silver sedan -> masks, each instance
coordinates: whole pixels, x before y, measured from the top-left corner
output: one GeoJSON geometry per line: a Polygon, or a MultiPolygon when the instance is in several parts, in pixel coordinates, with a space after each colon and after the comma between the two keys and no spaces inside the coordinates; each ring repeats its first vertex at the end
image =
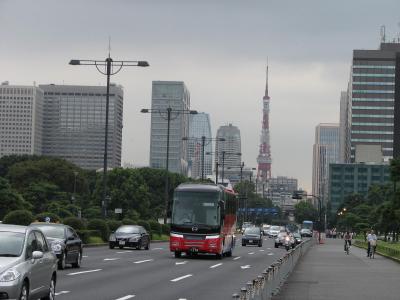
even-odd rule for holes
{"type": "Polygon", "coordinates": [[[0,299],[15,299],[22,300],[35,299],[50,300],[55,299],[55,295],[57,259],[50,249],[42,232],[38,229],[22,226],[0,224],[0,299]]]}

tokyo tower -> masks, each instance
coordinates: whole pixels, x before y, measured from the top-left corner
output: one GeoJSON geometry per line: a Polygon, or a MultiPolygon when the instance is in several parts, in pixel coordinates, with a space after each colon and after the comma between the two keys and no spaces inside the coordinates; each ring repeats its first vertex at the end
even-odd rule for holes
{"type": "Polygon", "coordinates": [[[267,64],[266,75],[266,83],[265,94],[263,98],[263,117],[261,133],[260,139],[259,154],[257,158],[258,167],[257,178],[260,183],[266,183],[271,177],[271,162],[272,164],[271,155],[270,139],[269,122],[269,112],[270,98],[268,94],[268,66],[267,64]]]}

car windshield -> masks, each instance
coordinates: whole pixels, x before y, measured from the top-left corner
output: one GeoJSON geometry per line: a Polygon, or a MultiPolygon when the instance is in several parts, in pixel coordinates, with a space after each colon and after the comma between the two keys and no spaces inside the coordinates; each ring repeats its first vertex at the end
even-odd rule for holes
{"type": "Polygon", "coordinates": [[[244,233],[247,234],[260,234],[260,229],[256,227],[250,227],[252,228],[247,228],[244,233]]]}
{"type": "Polygon", "coordinates": [[[0,231],[0,257],[18,257],[21,255],[23,247],[25,236],[25,234],[21,233],[8,232],[0,231]]]}
{"type": "Polygon", "coordinates": [[[280,230],[280,226],[272,226],[271,225],[270,230],[276,231],[279,231],[280,230]]]}
{"type": "Polygon", "coordinates": [[[174,196],[172,219],[172,223],[176,225],[184,225],[199,224],[213,226],[219,225],[219,207],[218,203],[219,197],[219,192],[192,192],[182,191],[180,192],[176,192],[174,196]]]}
{"type": "Polygon", "coordinates": [[[299,233],[294,233],[293,236],[297,238],[300,238],[301,237],[299,233]]]}
{"type": "Polygon", "coordinates": [[[121,226],[123,227],[119,227],[116,231],[118,233],[124,233],[139,234],[140,232],[139,227],[133,226],[121,226]]]}
{"type": "Polygon", "coordinates": [[[278,237],[283,237],[287,235],[286,232],[280,232],[278,235],[278,237]]]}
{"type": "Polygon", "coordinates": [[[50,238],[63,239],[65,238],[64,227],[65,226],[53,225],[55,226],[49,225],[37,225],[35,224],[34,226],[40,229],[46,237],[46,238],[50,238]]]}

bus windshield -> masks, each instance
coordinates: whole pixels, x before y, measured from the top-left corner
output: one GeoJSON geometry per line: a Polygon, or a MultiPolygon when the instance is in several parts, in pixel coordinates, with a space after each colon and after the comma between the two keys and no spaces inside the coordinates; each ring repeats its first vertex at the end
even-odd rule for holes
{"type": "Polygon", "coordinates": [[[313,229],[313,223],[312,221],[308,221],[304,220],[302,224],[302,229],[308,229],[312,231],[313,229]]]}
{"type": "Polygon", "coordinates": [[[172,224],[179,225],[194,225],[192,224],[215,226],[219,225],[220,220],[219,215],[219,209],[218,204],[219,196],[219,192],[191,192],[182,191],[180,192],[176,192],[174,196],[172,219],[172,224]]]}

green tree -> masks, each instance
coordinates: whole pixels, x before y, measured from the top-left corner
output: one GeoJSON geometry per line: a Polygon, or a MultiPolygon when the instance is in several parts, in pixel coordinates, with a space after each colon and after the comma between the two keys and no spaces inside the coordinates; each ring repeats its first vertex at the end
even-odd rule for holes
{"type": "Polygon", "coordinates": [[[301,223],[305,220],[309,220],[315,222],[318,218],[318,212],[311,203],[304,201],[300,201],[294,206],[295,210],[294,212],[296,223],[301,223]]]}
{"type": "Polygon", "coordinates": [[[17,210],[21,210],[25,208],[29,210],[31,209],[31,205],[25,202],[23,198],[23,197],[14,190],[13,190],[8,182],[5,178],[0,178],[0,220],[2,220],[6,214],[7,214],[12,211],[17,210]]]}

